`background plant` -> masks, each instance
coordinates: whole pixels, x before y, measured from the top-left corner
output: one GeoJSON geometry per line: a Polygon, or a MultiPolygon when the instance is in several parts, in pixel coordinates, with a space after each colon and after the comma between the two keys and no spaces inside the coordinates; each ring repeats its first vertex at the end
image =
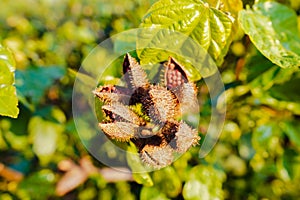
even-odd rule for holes
{"type": "MultiPolygon", "coordinates": [[[[124,1],[87,0],[41,1],[6,1],[0,15],[0,38],[2,45],[0,49],[0,112],[1,116],[0,124],[0,199],[169,199],[299,199],[300,165],[300,126],[299,65],[300,59],[299,20],[300,4],[297,0],[275,1],[226,1],[174,0],[148,1],[144,0],[124,1]],[[90,156],[78,138],[71,113],[71,98],[74,75],[70,69],[77,71],[82,61],[97,44],[112,35],[136,27],[147,27],[153,24],[166,28],[171,28],[189,35],[203,46],[217,62],[226,89],[227,115],[225,125],[218,143],[210,154],[203,159],[198,159],[199,146],[194,148],[185,154],[171,166],[155,172],[122,176],[116,171],[111,171],[90,156]],[[196,12],[198,17],[191,18],[196,12]],[[112,178],[114,173],[118,178],[112,178]]],[[[210,104],[209,95],[205,86],[199,76],[193,80],[199,81],[202,105],[201,112],[200,134],[204,137],[210,117],[210,104]]],[[[156,56],[147,52],[136,52],[142,62],[154,62],[150,59],[156,56]]],[[[90,139],[87,131],[86,139],[90,139]]]]}

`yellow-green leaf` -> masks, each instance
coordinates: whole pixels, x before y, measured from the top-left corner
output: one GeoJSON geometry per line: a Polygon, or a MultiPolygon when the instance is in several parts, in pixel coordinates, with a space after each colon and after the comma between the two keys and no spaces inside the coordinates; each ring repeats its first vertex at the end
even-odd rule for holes
{"type": "Polygon", "coordinates": [[[279,3],[273,2],[265,2],[263,3],[259,3],[253,6],[253,9],[249,9],[241,11],[239,15],[239,20],[243,29],[249,36],[251,40],[258,50],[266,57],[271,61],[277,65],[283,68],[296,67],[300,67],[300,34],[297,28],[297,16],[295,12],[291,9],[279,3]]]}
{"type": "MultiPolygon", "coordinates": [[[[212,58],[219,64],[221,64],[231,42],[232,21],[226,14],[221,11],[211,7],[207,4],[199,0],[161,0],[153,5],[143,19],[141,27],[154,29],[167,29],[171,32],[180,32],[190,37],[209,53],[212,58]]],[[[168,58],[169,54],[158,49],[153,52],[153,44],[158,41],[166,44],[159,47],[173,45],[173,49],[184,48],[184,46],[191,46],[184,41],[168,40],[164,41],[160,40],[163,36],[159,30],[156,34],[141,33],[137,43],[138,55],[142,62],[147,63],[152,63],[147,60],[152,59],[163,60],[168,58]],[[139,46],[148,46],[148,48],[139,49],[139,46]]],[[[186,49],[186,51],[196,51],[193,49],[186,49]]]]}
{"type": "Polygon", "coordinates": [[[0,45],[0,115],[7,116],[15,118],[18,116],[19,110],[17,106],[18,104],[18,100],[16,94],[16,88],[13,86],[14,82],[14,78],[15,62],[13,57],[10,51],[4,47],[0,45]]]}

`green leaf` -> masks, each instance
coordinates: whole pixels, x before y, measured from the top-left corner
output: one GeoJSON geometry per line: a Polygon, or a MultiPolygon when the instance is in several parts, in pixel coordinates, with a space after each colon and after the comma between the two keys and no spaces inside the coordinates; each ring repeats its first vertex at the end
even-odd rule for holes
{"type": "Polygon", "coordinates": [[[300,145],[300,134],[299,129],[300,131],[300,125],[297,123],[288,121],[284,121],[286,122],[280,123],[280,127],[287,136],[288,136],[289,140],[297,146],[299,147],[300,145]]]}
{"type": "Polygon", "coordinates": [[[144,186],[141,191],[140,195],[140,199],[143,200],[168,200],[168,199],[165,194],[161,192],[155,187],[146,187],[144,186]]]}
{"type": "Polygon", "coordinates": [[[1,65],[5,65],[11,72],[14,72],[15,68],[15,60],[12,53],[6,48],[1,45],[0,46],[0,61],[1,65]]]}
{"type": "MultiPolygon", "coordinates": [[[[233,24],[232,31],[234,36],[237,32],[238,34],[239,26],[238,19],[237,21],[239,11],[243,9],[243,2],[240,0],[206,0],[212,7],[219,8],[219,9],[232,17],[234,23],[233,24]]],[[[244,35],[243,33],[242,35],[244,35]]]]}
{"type": "Polygon", "coordinates": [[[299,92],[300,88],[300,78],[294,78],[296,79],[291,79],[291,80],[283,84],[279,84],[275,85],[268,91],[271,96],[279,100],[296,102],[299,103],[300,101],[300,96],[299,92]]]}
{"type": "Polygon", "coordinates": [[[274,152],[279,149],[278,148],[280,144],[278,143],[280,135],[281,137],[281,132],[278,128],[277,124],[273,123],[267,123],[269,124],[265,124],[258,127],[254,130],[252,138],[252,143],[253,147],[256,151],[256,153],[263,152],[267,150],[270,152],[274,152]]]}
{"type": "Polygon", "coordinates": [[[77,78],[78,78],[78,80],[84,83],[88,86],[94,87],[95,83],[95,82],[92,77],[89,76],[80,72],[78,72],[72,69],[68,68],[68,70],[69,74],[77,78]]]}
{"type": "Polygon", "coordinates": [[[223,0],[219,1],[219,0],[217,1],[222,3],[220,4],[223,4],[223,9],[221,5],[221,10],[224,11],[229,12],[236,20],[238,16],[238,14],[243,8],[243,2],[240,0],[223,0]]]}
{"type": "Polygon", "coordinates": [[[18,91],[18,95],[22,97],[22,99],[29,99],[31,103],[35,105],[39,103],[45,92],[54,82],[56,80],[60,78],[65,74],[65,70],[61,67],[52,66],[50,67],[33,67],[28,69],[24,71],[19,71],[21,70],[16,71],[16,87],[18,91]]]}
{"type": "MultiPolygon", "coordinates": [[[[282,86],[286,87],[285,85],[287,84],[296,87],[297,83],[297,81],[292,83],[291,81],[290,81],[294,73],[298,71],[298,70],[299,69],[295,68],[284,69],[274,65],[273,66],[266,70],[267,71],[257,70],[261,72],[260,76],[256,73],[253,74],[257,74],[257,76],[250,84],[253,89],[260,88],[261,88],[266,91],[271,92],[269,89],[274,86],[274,88],[277,84],[280,88],[282,86]]],[[[286,89],[286,92],[290,93],[293,91],[295,92],[295,90],[288,91],[286,89]]],[[[297,91],[296,93],[292,93],[293,94],[297,94],[297,91]]],[[[262,70],[263,66],[261,66],[262,70]]]]}
{"type": "Polygon", "coordinates": [[[42,108],[36,111],[35,114],[41,117],[46,120],[61,124],[64,124],[66,121],[66,117],[63,111],[58,108],[58,107],[51,105],[47,106],[45,106],[42,108]]]}
{"type": "Polygon", "coordinates": [[[2,87],[5,85],[10,85],[14,84],[14,74],[12,72],[6,64],[7,63],[1,62],[3,60],[0,60],[0,83],[2,87]]]}
{"type": "Polygon", "coordinates": [[[152,63],[148,60],[155,59],[158,61],[166,60],[170,54],[168,52],[164,52],[165,48],[161,50],[157,48],[154,52],[151,48],[155,48],[153,44],[161,42],[165,44],[159,44],[159,48],[164,47],[168,47],[176,52],[176,50],[181,49],[191,52],[191,56],[196,51],[193,47],[188,40],[178,38],[170,40],[170,38],[165,41],[159,39],[168,33],[163,33],[158,29],[166,29],[172,32],[180,32],[191,38],[199,44],[203,49],[207,50],[211,57],[219,64],[221,64],[231,42],[231,34],[232,22],[228,16],[222,12],[214,8],[209,7],[209,5],[199,0],[161,0],[154,4],[149,10],[143,19],[141,26],[143,28],[150,28],[154,30],[152,34],[144,32],[141,33],[137,43],[138,54],[142,63],[152,63]],[[142,46],[146,46],[148,48],[138,49],[142,46]]]}
{"type": "Polygon", "coordinates": [[[284,167],[287,171],[290,177],[290,178],[294,179],[299,169],[300,163],[300,158],[298,152],[293,149],[285,149],[283,157],[283,165],[284,167]]]}
{"type": "Polygon", "coordinates": [[[16,95],[16,90],[14,86],[5,86],[1,88],[0,89],[0,114],[6,116],[12,117],[15,118],[18,116],[19,110],[17,106],[18,105],[18,101],[16,95]]]}
{"type": "MultiPolygon", "coordinates": [[[[125,52],[129,49],[135,49],[136,47],[136,33],[134,32],[130,34],[128,34],[120,35],[114,42],[114,52],[121,53],[125,52]]],[[[131,55],[133,56],[132,53],[131,55]]]]}
{"type": "Polygon", "coordinates": [[[259,3],[253,6],[253,10],[249,9],[241,11],[239,15],[239,20],[243,29],[249,36],[251,40],[259,51],[270,60],[277,65],[283,68],[294,67],[298,67],[300,64],[300,40],[299,33],[297,27],[297,16],[295,12],[291,9],[281,4],[274,2],[266,2],[262,3],[259,3]]]}
{"type": "Polygon", "coordinates": [[[147,186],[153,186],[153,184],[152,180],[150,176],[147,172],[141,172],[139,173],[135,173],[133,174],[133,178],[137,183],[147,186]]]}
{"type": "Polygon", "coordinates": [[[18,100],[16,94],[16,90],[14,86],[13,87],[14,82],[14,78],[15,62],[13,57],[10,51],[0,45],[0,115],[7,116],[14,118],[18,117],[19,110],[17,106],[18,104],[18,100]]]}
{"type": "Polygon", "coordinates": [[[247,82],[250,82],[259,77],[270,68],[274,66],[274,64],[260,53],[259,51],[255,51],[255,54],[250,56],[247,60],[245,66],[245,67],[248,71],[247,78],[247,82]]]}
{"type": "Polygon", "coordinates": [[[153,186],[153,182],[149,174],[149,173],[146,172],[146,169],[141,162],[139,155],[137,154],[137,150],[133,143],[130,143],[130,146],[128,146],[127,152],[126,154],[127,162],[132,171],[133,178],[137,183],[142,184],[145,186],[149,186],[147,187],[153,186]]]}
{"type": "Polygon", "coordinates": [[[34,117],[30,119],[30,120],[28,128],[29,129],[29,133],[32,139],[33,145],[33,150],[40,160],[42,165],[48,163],[56,151],[57,143],[58,136],[62,133],[64,127],[59,124],[50,121],[46,121],[39,117],[34,117]]]}
{"type": "Polygon", "coordinates": [[[35,173],[31,175],[25,179],[21,182],[18,189],[23,192],[22,193],[23,197],[24,197],[26,193],[27,198],[25,199],[48,199],[54,194],[55,188],[55,176],[53,172],[49,170],[45,169],[35,173]]]}

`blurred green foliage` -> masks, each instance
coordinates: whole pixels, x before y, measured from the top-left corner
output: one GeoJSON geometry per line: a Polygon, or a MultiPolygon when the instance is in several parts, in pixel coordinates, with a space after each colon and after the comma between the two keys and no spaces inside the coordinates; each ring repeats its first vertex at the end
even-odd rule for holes
{"type": "MultiPolygon", "coordinates": [[[[17,119],[0,117],[0,199],[6,200],[15,199],[202,199],[300,199],[300,101],[299,45],[300,3],[296,0],[288,0],[277,3],[261,3],[240,12],[241,29],[235,22],[233,28],[232,43],[228,49],[224,43],[225,51],[211,51],[220,53],[224,61],[219,67],[226,91],[224,93],[227,105],[227,115],[220,139],[212,151],[203,159],[198,158],[199,146],[193,148],[168,167],[155,172],[132,175],[134,180],[129,178],[119,181],[109,181],[104,174],[87,174],[82,159],[85,155],[92,159],[79,139],[72,117],[72,88],[74,81],[74,71],[78,70],[82,61],[97,44],[112,35],[133,28],[139,27],[154,1],[142,0],[127,1],[115,0],[39,0],[12,1],[3,0],[0,15],[0,40],[2,45],[10,49],[14,56],[16,64],[11,59],[8,51],[0,50],[0,108],[3,101],[10,107],[16,107],[14,90],[9,96],[14,100],[8,99],[5,87],[16,87],[20,112],[17,119]],[[70,172],[71,183],[66,182],[66,188],[76,181],[80,183],[63,195],[57,192],[58,183],[70,172]],[[71,160],[75,163],[69,166],[60,163],[66,160],[71,160]],[[22,178],[15,178],[18,173],[22,173],[22,178]],[[12,66],[16,68],[13,78],[12,66]],[[263,26],[271,23],[273,27],[263,26]],[[273,10],[264,9],[272,6],[273,10]],[[4,172],[11,169],[10,174],[4,172]],[[81,177],[86,173],[86,179],[81,177]],[[245,36],[244,31],[250,36],[245,36]]],[[[210,106],[209,93],[201,79],[198,84],[202,106],[199,132],[204,137],[210,118],[210,106]]],[[[231,13],[233,17],[237,17],[239,8],[228,6],[230,1],[224,0],[220,10],[231,13]]],[[[105,166],[94,159],[92,165],[101,171],[105,166]]],[[[253,5],[253,1],[243,1],[244,7],[248,4],[253,5]]],[[[144,24],[153,24],[146,16],[144,24]]],[[[87,131],[86,140],[92,138],[87,131]]],[[[215,1],[206,1],[214,5],[215,1]]],[[[162,11],[168,13],[168,7],[162,11]]],[[[112,75],[121,75],[118,71],[112,75]]],[[[170,10],[178,9],[175,5],[170,10]]],[[[205,9],[201,3],[200,10],[205,9]]],[[[166,22],[158,21],[166,26],[166,22]]],[[[102,149],[110,147],[103,145],[102,149]]],[[[5,115],[1,109],[1,115],[5,115]]]]}

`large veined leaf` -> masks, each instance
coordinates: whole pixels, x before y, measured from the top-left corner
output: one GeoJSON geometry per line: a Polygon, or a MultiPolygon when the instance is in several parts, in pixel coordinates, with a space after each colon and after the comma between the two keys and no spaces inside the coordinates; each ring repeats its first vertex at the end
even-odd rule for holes
{"type": "Polygon", "coordinates": [[[208,3],[204,3],[200,0],[161,0],[153,5],[143,19],[141,26],[143,28],[150,28],[154,30],[151,34],[145,32],[140,34],[137,43],[138,54],[141,61],[141,63],[153,63],[156,61],[167,60],[169,53],[157,50],[153,51],[153,44],[159,44],[159,48],[170,47],[175,50],[181,48],[187,51],[195,51],[192,46],[190,49],[190,42],[187,44],[185,40],[181,40],[178,38],[172,39],[165,36],[159,29],[165,29],[176,32],[179,32],[189,37],[199,44],[203,49],[207,50],[210,55],[218,64],[222,63],[224,57],[228,51],[228,47],[231,41],[231,37],[232,21],[225,13],[209,6],[208,3]],[[141,48],[139,47],[147,47],[140,49],[141,48]]]}
{"type": "Polygon", "coordinates": [[[230,12],[231,15],[235,18],[239,17],[238,16],[239,11],[243,9],[243,2],[240,0],[222,0],[220,1],[222,6],[221,6],[221,10],[224,11],[230,12]]]}
{"type": "Polygon", "coordinates": [[[0,45],[0,115],[7,116],[15,118],[18,116],[19,110],[17,106],[18,104],[18,100],[16,94],[16,88],[13,86],[14,82],[14,78],[15,62],[13,57],[11,53],[5,48],[0,45]]]}
{"type": "Polygon", "coordinates": [[[233,31],[233,35],[238,32],[239,28],[239,26],[238,19],[237,21],[239,11],[243,9],[243,4],[242,0],[205,0],[213,7],[219,8],[221,11],[225,12],[231,16],[232,16],[233,24],[233,28],[232,26],[233,31]]]}
{"type": "Polygon", "coordinates": [[[294,67],[300,66],[300,35],[297,28],[297,16],[295,12],[291,9],[285,6],[275,2],[267,2],[263,3],[260,3],[253,6],[253,10],[249,9],[241,11],[239,15],[239,20],[246,34],[248,34],[251,40],[260,52],[270,60],[277,65],[283,68],[294,67]]]}

